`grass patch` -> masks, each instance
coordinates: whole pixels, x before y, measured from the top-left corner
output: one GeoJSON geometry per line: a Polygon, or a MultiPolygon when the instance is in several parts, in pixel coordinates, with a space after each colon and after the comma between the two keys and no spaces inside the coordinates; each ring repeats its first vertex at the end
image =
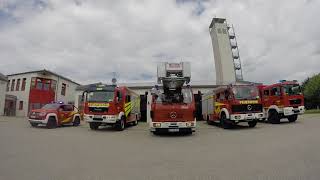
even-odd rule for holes
{"type": "Polygon", "coordinates": [[[307,114],[311,114],[320,113],[320,109],[312,109],[310,110],[306,110],[305,113],[307,114]]]}

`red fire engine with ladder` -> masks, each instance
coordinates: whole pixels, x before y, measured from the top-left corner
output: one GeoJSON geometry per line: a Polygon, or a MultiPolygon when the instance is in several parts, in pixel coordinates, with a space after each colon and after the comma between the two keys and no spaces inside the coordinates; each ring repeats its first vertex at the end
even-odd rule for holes
{"type": "Polygon", "coordinates": [[[281,80],[280,82],[275,84],[269,85],[263,85],[259,86],[260,95],[262,99],[264,114],[265,119],[269,122],[275,124],[279,124],[282,118],[287,118],[291,122],[295,122],[300,114],[302,114],[305,112],[304,101],[304,97],[302,93],[301,88],[297,81],[291,81],[281,80]]]}
{"type": "Polygon", "coordinates": [[[156,85],[151,92],[152,96],[151,109],[150,116],[151,114],[151,120],[149,124],[150,131],[157,135],[160,132],[182,132],[191,133],[195,131],[196,124],[195,117],[195,104],[192,90],[189,85],[183,85],[190,82],[191,75],[190,64],[189,62],[171,63],[164,62],[158,64],[157,68],[157,72],[158,84],[162,83],[162,88],[156,85]]]}

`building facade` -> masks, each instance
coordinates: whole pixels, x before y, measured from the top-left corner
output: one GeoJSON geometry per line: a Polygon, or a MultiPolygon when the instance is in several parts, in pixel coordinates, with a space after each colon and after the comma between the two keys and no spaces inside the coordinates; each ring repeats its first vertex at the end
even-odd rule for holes
{"type": "Polygon", "coordinates": [[[66,103],[73,104],[75,100],[74,97],[75,89],[79,84],[67,78],[50,71],[46,70],[41,70],[37,71],[33,71],[15,74],[8,75],[8,81],[6,89],[6,93],[8,98],[6,104],[5,110],[8,115],[27,116],[30,110],[40,108],[45,104],[55,101],[62,101],[66,103]],[[15,103],[14,107],[9,105],[15,103]]]}
{"type": "Polygon", "coordinates": [[[4,115],[5,97],[6,90],[7,84],[7,77],[0,73],[0,116],[4,115]]]}

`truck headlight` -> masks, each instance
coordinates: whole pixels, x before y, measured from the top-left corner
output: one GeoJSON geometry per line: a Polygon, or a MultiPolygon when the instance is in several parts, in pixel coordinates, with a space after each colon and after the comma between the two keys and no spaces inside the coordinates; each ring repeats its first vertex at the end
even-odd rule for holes
{"type": "Polygon", "coordinates": [[[161,127],[161,123],[153,123],[153,127],[161,127]]]}

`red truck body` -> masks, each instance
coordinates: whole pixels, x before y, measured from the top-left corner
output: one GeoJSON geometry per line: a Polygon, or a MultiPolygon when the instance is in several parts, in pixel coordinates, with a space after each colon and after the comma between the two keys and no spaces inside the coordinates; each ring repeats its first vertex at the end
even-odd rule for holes
{"type": "Polygon", "coordinates": [[[276,124],[280,123],[280,119],[284,118],[288,118],[289,122],[295,122],[300,114],[302,114],[305,112],[304,101],[304,97],[301,91],[301,87],[299,85],[296,81],[282,81],[276,84],[268,85],[260,85],[259,88],[260,95],[262,99],[263,106],[264,112],[264,117],[268,122],[276,124]]]}
{"type": "Polygon", "coordinates": [[[124,86],[119,87],[114,85],[100,85],[93,85],[86,90],[83,95],[84,103],[83,113],[84,118],[90,125],[91,129],[95,130],[104,125],[110,125],[114,126],[118,130],[123,130],[127,124],[131,123],[132,124],[137,125],[138,121],[140,118],[140,96],[128,88],[124,86]]]}
{"type": "Polygon", "coordinates": [[[226,86],[222,86],[208,93],[203,95],[202,100],[202,109],[203,119],[207,120],[208,124],[212,124],[212,122],[219,122],[223,128],[230,128],[234,125],[243,122],[247,122],[250,127],[255,127],[257,123],[257,120],[262,119],[263,117],[262,107],[261,100],[258,95],[258,88],[254,85],[231,85],[226,86]]]}

